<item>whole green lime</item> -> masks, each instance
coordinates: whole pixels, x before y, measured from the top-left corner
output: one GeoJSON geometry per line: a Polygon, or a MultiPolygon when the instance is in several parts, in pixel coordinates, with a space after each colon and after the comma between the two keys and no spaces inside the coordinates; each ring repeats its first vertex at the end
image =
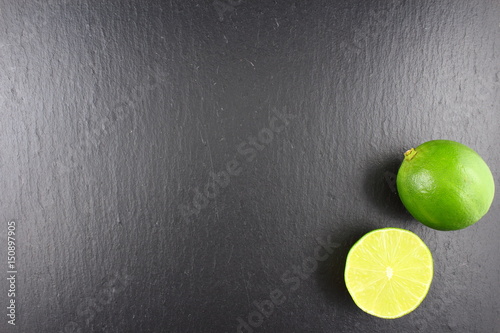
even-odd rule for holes
{"type": "Polygon", "coordinates": [[[415,148],[408,150],[398,172],[396,181],[398,193],[404,205],[414,218],[429,227],[440,230],[456,230],[465,228],[475,223],[487,213],[493,200],[495,189],[493,176],[487,164],[474,150],[460,143],[448,140],[434,140],[426,142],[415,148]]]}

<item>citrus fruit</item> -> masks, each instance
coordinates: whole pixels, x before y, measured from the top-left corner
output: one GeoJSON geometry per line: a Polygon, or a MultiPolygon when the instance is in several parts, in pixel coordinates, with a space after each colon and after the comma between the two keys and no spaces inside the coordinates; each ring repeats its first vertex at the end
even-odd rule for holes
{"type": "Polygon", "coordinates": [[[389,319],[398,318],[411,312],[419,306],[427,294],[433,278],[433,259],[430,251],[423,241],[415,234],[407,230],[396,228],[384,228],[371,231],[365,235],[353,245],[348,254],[344,276],[347,288],[356,305],[364,311],[374,316],[389,319]]]}
{"type": "Polygon", "coordinates": [[[415,219],[432,228],[440,230],[456,230],[465,228],[475,223],[485,215],[489,209],[493,200],[495,188],[493,176],[487,164],[474,150],[460,143],[447,140],[432,140],[407,151],[396,178],[398,193],[405,207],[415,219]]]}

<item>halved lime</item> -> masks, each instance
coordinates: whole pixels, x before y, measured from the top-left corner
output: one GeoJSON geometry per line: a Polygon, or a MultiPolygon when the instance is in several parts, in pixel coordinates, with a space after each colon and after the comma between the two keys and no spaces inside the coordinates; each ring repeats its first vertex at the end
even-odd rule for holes
{"type": "Polygon", "coordinates": [[[356,305],[364,311],[374,316],[389,319],[398,318],[409,313],[418,307],[427,295],[433,276],[433,260],[430,250],[422,240],[415,234],[407,230],[396,228],[384,228],[371,231],[354,244],[348,253],[344,277],[347,288],[356,305]]]}

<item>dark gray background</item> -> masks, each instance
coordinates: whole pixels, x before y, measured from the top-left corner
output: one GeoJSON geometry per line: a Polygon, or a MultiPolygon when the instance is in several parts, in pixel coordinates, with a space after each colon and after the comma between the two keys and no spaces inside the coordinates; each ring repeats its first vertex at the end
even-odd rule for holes
{"type": "Polygon", "coordinates": [[[495,200],[489,213],[477,224],[462,231],[442,232],[430,229],[413,220],[390,187],[405,150],[431,139],[452,139],[470,146],[483,156],[500,184],[500,3],[496,1],[227,1],[4,1],[0,1],[0,212],[2,248],[1,332],[236,332],[238,316],[247,321],[256,301],[268,300],[270,291],[280,288],[286,299],[254,332],[500,332],[499,200],[495,200]],[[427,298],[415,312],[396,320],[382,320],[365,314],[354,305],[343,284],[344,261],[349,247],[367,231],[392,226],[415,231],[429,246],[435,259],[435,277],[427,298]],[[17,221],[18,270],[17,327],[7,326],[6,234],[8,220],[17,221]],[[210,172],[220,172],[234,158],[242,169],[199,214],[184,218],[180,206],[191,204],[196,192],[210,181],[210,172]],[[281,277],[313,255],[319,241],[330,237],[335,251],[293,290],[281,277]],[[294,115],[287,127],[253,153],[240,154],[237,147],[267,128],[275,112],[294,115]]]}

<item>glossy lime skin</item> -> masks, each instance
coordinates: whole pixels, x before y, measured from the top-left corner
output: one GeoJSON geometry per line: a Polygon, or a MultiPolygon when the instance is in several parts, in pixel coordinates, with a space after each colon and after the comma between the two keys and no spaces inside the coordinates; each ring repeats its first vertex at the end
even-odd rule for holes
{"type": "Polygon", "coordinates": [[[494,198],[495,186],[493,176],[487,164],[474,150],[460,143],[447,140],[433,140],[422,144],[416,148],[405,153],[405,157],[399,169],[396,181],[399,195],[404,205],[414,218],[429,227],[439,230],[456,230],[465,228],[475,223],[487,213],[494,198]]]}

